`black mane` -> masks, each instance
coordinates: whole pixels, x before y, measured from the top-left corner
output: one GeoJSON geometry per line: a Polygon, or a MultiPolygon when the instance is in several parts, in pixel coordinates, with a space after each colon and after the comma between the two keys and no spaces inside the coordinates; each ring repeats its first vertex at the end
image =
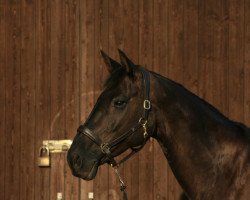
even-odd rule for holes
{"type": "Polygon", "coordinates": [[[182,85],[172,80],[153,72],[150,72],[155,75],[160,79],[168,82],[170,87],[175,90],[177,89],[178,90],[188,98],[193,101],[196,105],[203,109],[207,109],[221,120],[222,120],[226,123],[237,127],[240,129],[244,130],[245,133],[248,129],[248,133],[250,129],[245,126],[244,124],[237,122],[234,121],[225,116],[225,115],[212,105],[192,92],[188,90],[182,85]]]}

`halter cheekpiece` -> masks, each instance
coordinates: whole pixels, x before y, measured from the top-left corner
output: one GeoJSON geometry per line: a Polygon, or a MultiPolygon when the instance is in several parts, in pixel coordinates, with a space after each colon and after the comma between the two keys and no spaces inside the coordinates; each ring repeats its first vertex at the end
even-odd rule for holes
{"type": "Polygon", "coordinates": [[[127,195],[125,191],[126,187],[119,173],[118,169],[119,165],[127,160],[137,152],[142,149],[142,148],[145,144],[147,140],[149,135],[147,131],[147,126],[149,112],[151,109],[151,104],[149,96],[150,90],[150,76],[148,71],[141,67],[140,66],[140,70],[142,74],[144,86],[144,91],[143,112],[142,117],[139,119],[136,125],[120,136],[111,141],[107,142],[103,142],[98,135],[97,136],[94,132],[84,125],[80,126],[77,131],[82,134],[86,136],[91,140],[97,145],[99,146],[103,154],[104,155],[102,159],[104,160],[108,160],[108,163],[114,168],[115,172],[116,173],[120,183],[120,189],[124,194],[123,200],[127,199],[127,195]],[[116,161],[114,157],[113,158],[111,149],[119,144],[126,139],[132,135],[140,128],[143,128],[144,132],[143,134],[144,140],[143,144],[138,147],[134,147],[130,149],[132,150],[129,154],[119,161],[116,161]]]}

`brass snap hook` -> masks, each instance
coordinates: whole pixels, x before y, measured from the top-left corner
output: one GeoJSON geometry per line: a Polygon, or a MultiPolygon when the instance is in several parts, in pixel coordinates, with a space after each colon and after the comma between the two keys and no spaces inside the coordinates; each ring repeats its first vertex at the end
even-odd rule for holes
{"type": "Polygon", "coordinates": [[[143,137],[144,135],[144,139],[146,139],[148,136],[146,124],[147,124],[147,120],[143,119],[145,118],[140,118],[139,121],[139,123],[141,123],[144,130],[143,137]]]}

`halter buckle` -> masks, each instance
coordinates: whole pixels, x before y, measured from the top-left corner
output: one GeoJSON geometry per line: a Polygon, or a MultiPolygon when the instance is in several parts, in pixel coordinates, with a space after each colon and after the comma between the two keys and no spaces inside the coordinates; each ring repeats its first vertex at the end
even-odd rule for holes
{"type": "Polygon", "coordinates": [[[144,109],[149,110],[151,107],[151,102],[148,100],[144,100],[143,105],[144,109]]]}
{"type": "Polygon", "coordinates": [[[104,154],[109,155],[111,154],[110,147],[109,148],[108,143],[104,143],[100,145],[101,150],[104,154]]]}

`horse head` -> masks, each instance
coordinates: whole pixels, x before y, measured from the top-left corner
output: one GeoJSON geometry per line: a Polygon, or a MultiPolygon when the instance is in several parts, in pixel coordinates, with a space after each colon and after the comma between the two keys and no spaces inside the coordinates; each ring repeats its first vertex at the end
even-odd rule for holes
{"type": "Polygon", "coordinates": [[[148,133],[153,133],[154,123],[153,115],[148,116],[151,107],[149,99],[149,81],[150,79],[148,71],[141,67],[134,64],[123,52],[119,50],[121,64],[117,62],[101,51],[101,54],[110,73],[110,76],[106,82],[98,99],[92,111],[86,121],[78,129],[77,133],[69,150],[67,158],[68,162],[74,176],[76,176],[86,180],[92,180],[96,175],[99,166],[105,163],[115,165],[119,164],[114,158],[129,149],[136,151],[142,147],[150,136],[148,133]]]}

